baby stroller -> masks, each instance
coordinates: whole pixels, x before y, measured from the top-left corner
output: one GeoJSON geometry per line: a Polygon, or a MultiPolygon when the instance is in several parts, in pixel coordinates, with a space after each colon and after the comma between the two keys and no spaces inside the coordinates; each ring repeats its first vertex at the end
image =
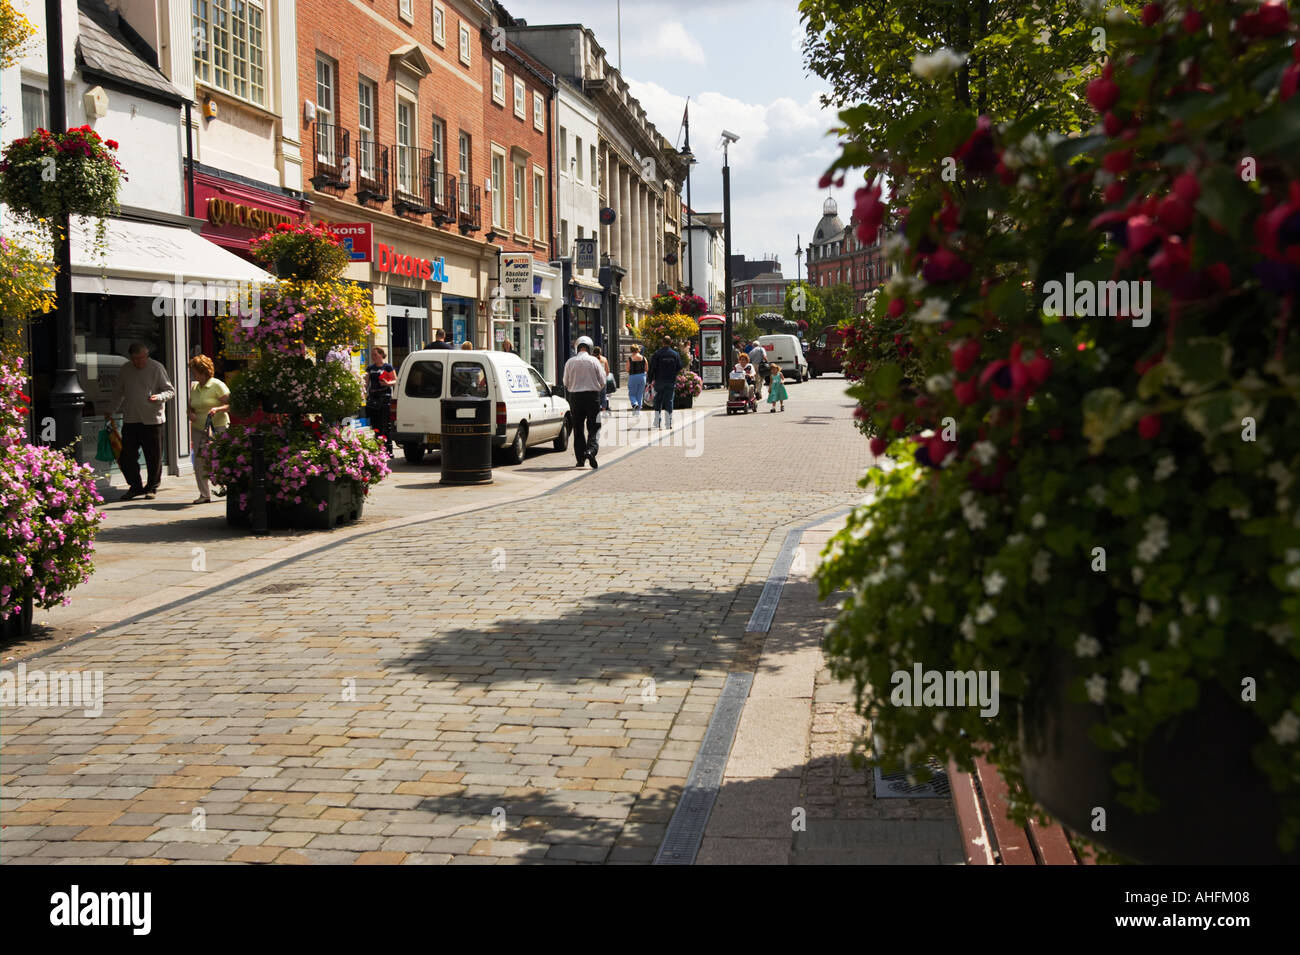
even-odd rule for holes
{"type": "Polygon", "coordinates": [[[754,383],[748,378],[729,379],[726,408],[727,414],[757,412],[758,407],[754,383]]]}

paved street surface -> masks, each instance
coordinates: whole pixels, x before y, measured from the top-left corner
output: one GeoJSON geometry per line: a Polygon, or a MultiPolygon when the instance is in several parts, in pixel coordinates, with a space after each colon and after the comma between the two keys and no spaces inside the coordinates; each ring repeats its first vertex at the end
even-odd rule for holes
{"type": "Polygon", "coordinates": [[[359,524],[327,533],[232,536],[217,504],[192,508],[193,484],[175,479],[155,502],[110,504],[95,579],[74,593],[72,606],[36,615],[47,626],[3,655],[5,669],[103,672],[103,714],[86,716],[86,706],[6,707],[0,733],[0,855],[5,863],[102,862],[448,863],[652,861],[729,671],[758,672],[699,861],[948,861],[945,851],[883,852],[838,835],[816,842],[790,828],[792,808],[804,806],[810,820],[903,820],[951,823],[947,800],[876,800],[845,758],[858,727],[846,689],[828,681],[817,643],[826,616],[805,578],[837,515],[863,497],[856,483],[869,459],[866,442],[851,426],[852,405],[837,377],[793,386],[786,413],[727,417],[718,391],[676,416],[677,433],[659,435],[617,413],[606,427],[599,471],[576,470],[570,452],[537,451],[519,468],[498,470],[492,487],[443,489],[435,465],[405,465],[374,493],[359,524]],[[743,632],[788,530],[822,522],[805,536],[809,566],[794,575],[770,634],[743,632]]]}

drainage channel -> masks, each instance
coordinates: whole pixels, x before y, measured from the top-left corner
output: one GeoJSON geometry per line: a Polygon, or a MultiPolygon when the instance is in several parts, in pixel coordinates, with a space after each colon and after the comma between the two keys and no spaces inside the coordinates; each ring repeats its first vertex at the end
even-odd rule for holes
{"type": "MultiPolygon", "coordinates": [[[[654,864],[677,865],[692,865],[698,853],[712,808],[720,789],[734,738],[753,679],[753,673],[729,673],[683,792],[669,825],[654,864]]],[[[849,512],[852,508],[845,508],[830,514],[824,514],[788,532],[744,632],[765,632],[769,631],[800,540],[807,529],[849,512]]]]}

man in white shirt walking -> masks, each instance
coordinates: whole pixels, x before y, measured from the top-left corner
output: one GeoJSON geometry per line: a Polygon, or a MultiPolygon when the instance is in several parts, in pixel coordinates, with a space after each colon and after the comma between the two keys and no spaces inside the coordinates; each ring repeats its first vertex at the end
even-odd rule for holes
{"type": "Polygon", "coordinates": [[[154,500],[161,479],[162,461],[162,432],[166,418],[165,403],[175,396],[175,390],[162,364],[150,358],[148,346],[138,342],[130,346],[128,363],[121,366],[106,421],[121,409],[124,415],[124,422],[119,467],[128,483],[128,489],[121,499],[128,500],[141,496],[154,500]],[[147,483],[141,484],[137,454],[143,449],[147,468],[147,483]]]}
{"type": "Polygon", "coordinates": [[[588,336],[580,336],[575,344],[576,354],[564,365],[563,384],[573,417],[573,438],[578,468],[587,461],[594,470],[598,467],[597,458],[600,408],[607,377],[602,365],[591,353],[593,342],[588,336]]]}

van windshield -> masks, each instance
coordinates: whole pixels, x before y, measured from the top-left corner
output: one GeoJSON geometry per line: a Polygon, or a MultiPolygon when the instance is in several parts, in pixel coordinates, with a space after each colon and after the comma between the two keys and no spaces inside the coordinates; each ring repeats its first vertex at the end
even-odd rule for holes
{"type": "Polygon", "coordinates": [[[456,362],[452,364],[450,393],[451,397],[461,397],[484,398],[488,397],[488,386],[485,369],[482,365],[472,362],[456,362]]]}

